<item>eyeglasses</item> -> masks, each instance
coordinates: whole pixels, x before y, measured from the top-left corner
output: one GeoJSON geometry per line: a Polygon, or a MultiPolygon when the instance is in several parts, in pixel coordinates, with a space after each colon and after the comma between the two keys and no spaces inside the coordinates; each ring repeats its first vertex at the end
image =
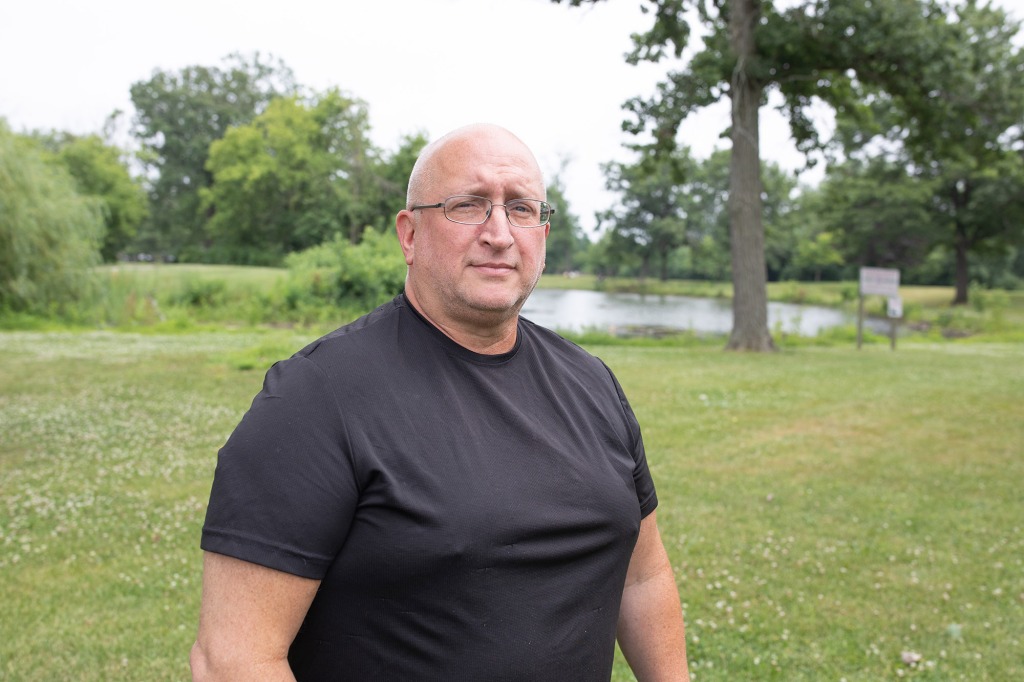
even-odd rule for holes
{"type": "Polygon", "coordinates": [[[494,207],[503,207],[510,224],[522,228],[534,228],[547,224],[555,210],[547,202],[534,199],[516,199],[508,201],[504,204],[496,204],[487,198],[471,195],[456,195],[447,198],[442,202],[436,204],[411,206],[409,210],[443,208],[445,216],[449,221],[461,224],[476,225],[485,223],[489,218],[494,207]]]}

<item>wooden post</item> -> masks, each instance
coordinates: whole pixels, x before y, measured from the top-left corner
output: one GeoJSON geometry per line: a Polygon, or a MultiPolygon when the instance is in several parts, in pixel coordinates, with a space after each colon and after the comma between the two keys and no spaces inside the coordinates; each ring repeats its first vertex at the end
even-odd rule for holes
{"type": "Polygon", "coordinates": [[[863,317],[864,317],[864,297],[863,293],[860,293],[859,298],[857,326],[857,349],[860,350],[862,345],[863,317]]]}
{"type": "Polygon", "coordinates": [[[890,296],[887,301],[887,315],[890,319],[891,327],[890,331],[891,345],[892,350],[896,350],[896,340],[899,320],[902,319],[903,314],[902,299],[897,295],[895,296],[890,296]]]}

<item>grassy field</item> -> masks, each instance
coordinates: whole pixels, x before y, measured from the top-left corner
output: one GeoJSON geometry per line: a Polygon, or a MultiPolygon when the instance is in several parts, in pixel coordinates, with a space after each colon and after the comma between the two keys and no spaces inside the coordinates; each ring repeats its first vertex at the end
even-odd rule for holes
{"type": "MultiPolygon", "coordinates": [[[[641,421],[661,501],[659,517],[685,606],[691,664],[695,680],[1024,680],[1024,357],[1024,343],[918,342],[891,353],[887,346],[792,348],[770,355],[724,353],[717,347],[590,346],[616,370],[641,421]]],[[[179,680],[187,677],[187,653],[195,632],[200,582],[199,533],[218,449],[259,388],[265,367],[311,340],[311,332],[285,328],[179,334],[104,332],[0,332],[0,589],[0,678],[12,680],[179,680]]],[[[632,679],[620,661],[615,679],[632,679]]]]}

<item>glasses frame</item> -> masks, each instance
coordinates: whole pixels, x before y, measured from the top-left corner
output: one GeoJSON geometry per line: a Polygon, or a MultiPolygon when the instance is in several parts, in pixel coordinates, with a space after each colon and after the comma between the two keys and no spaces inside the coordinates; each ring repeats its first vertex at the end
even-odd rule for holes
{"type": "Polygon", "coordinates": [[[547,201],[530,198],[514,199],[510,202],[523,201],[536,201],[548,207],[548,213],[546,221],[537,225],[524,226],[515,224],[512,219],[508,209],[508,202],[500,205],[485,197],[465,194],[467,195],[452,195],[435,204],[410,206],[409,210],[432,209],[440,208],[444,209],[444,215],[447,220],[456,224],[471,225],[481,225],[486,223],[490,218],[495,207],[501,207],[505,209],[506,217],[510,224],[521,229],[535,229],[550,223],[550,219],[556,210],[547,201]],[[463,197],[483,200],[490,204],[483,220],[479,222],[467,222],[454,219],[448,215],[446,207],[448,201],[457,197],[463,197]]]}

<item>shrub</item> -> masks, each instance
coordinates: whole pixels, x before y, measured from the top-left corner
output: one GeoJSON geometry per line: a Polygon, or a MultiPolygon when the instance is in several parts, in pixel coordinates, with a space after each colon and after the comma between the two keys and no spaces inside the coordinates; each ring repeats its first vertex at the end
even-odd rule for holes
{"type": "Polygon", "coordinates": [[[323,244],[289,256],[286,261],[289,272],[285,293],[286,305],[292,309],[299,309],[304,304],[319,306],[326,304],[349,307],[354,306],[369,309],[380,305],[401,292],[404,285],[406,266],[401,250],[394,236],[367,229],[359,245],[353,245],[338,234],[323,244]]]}

